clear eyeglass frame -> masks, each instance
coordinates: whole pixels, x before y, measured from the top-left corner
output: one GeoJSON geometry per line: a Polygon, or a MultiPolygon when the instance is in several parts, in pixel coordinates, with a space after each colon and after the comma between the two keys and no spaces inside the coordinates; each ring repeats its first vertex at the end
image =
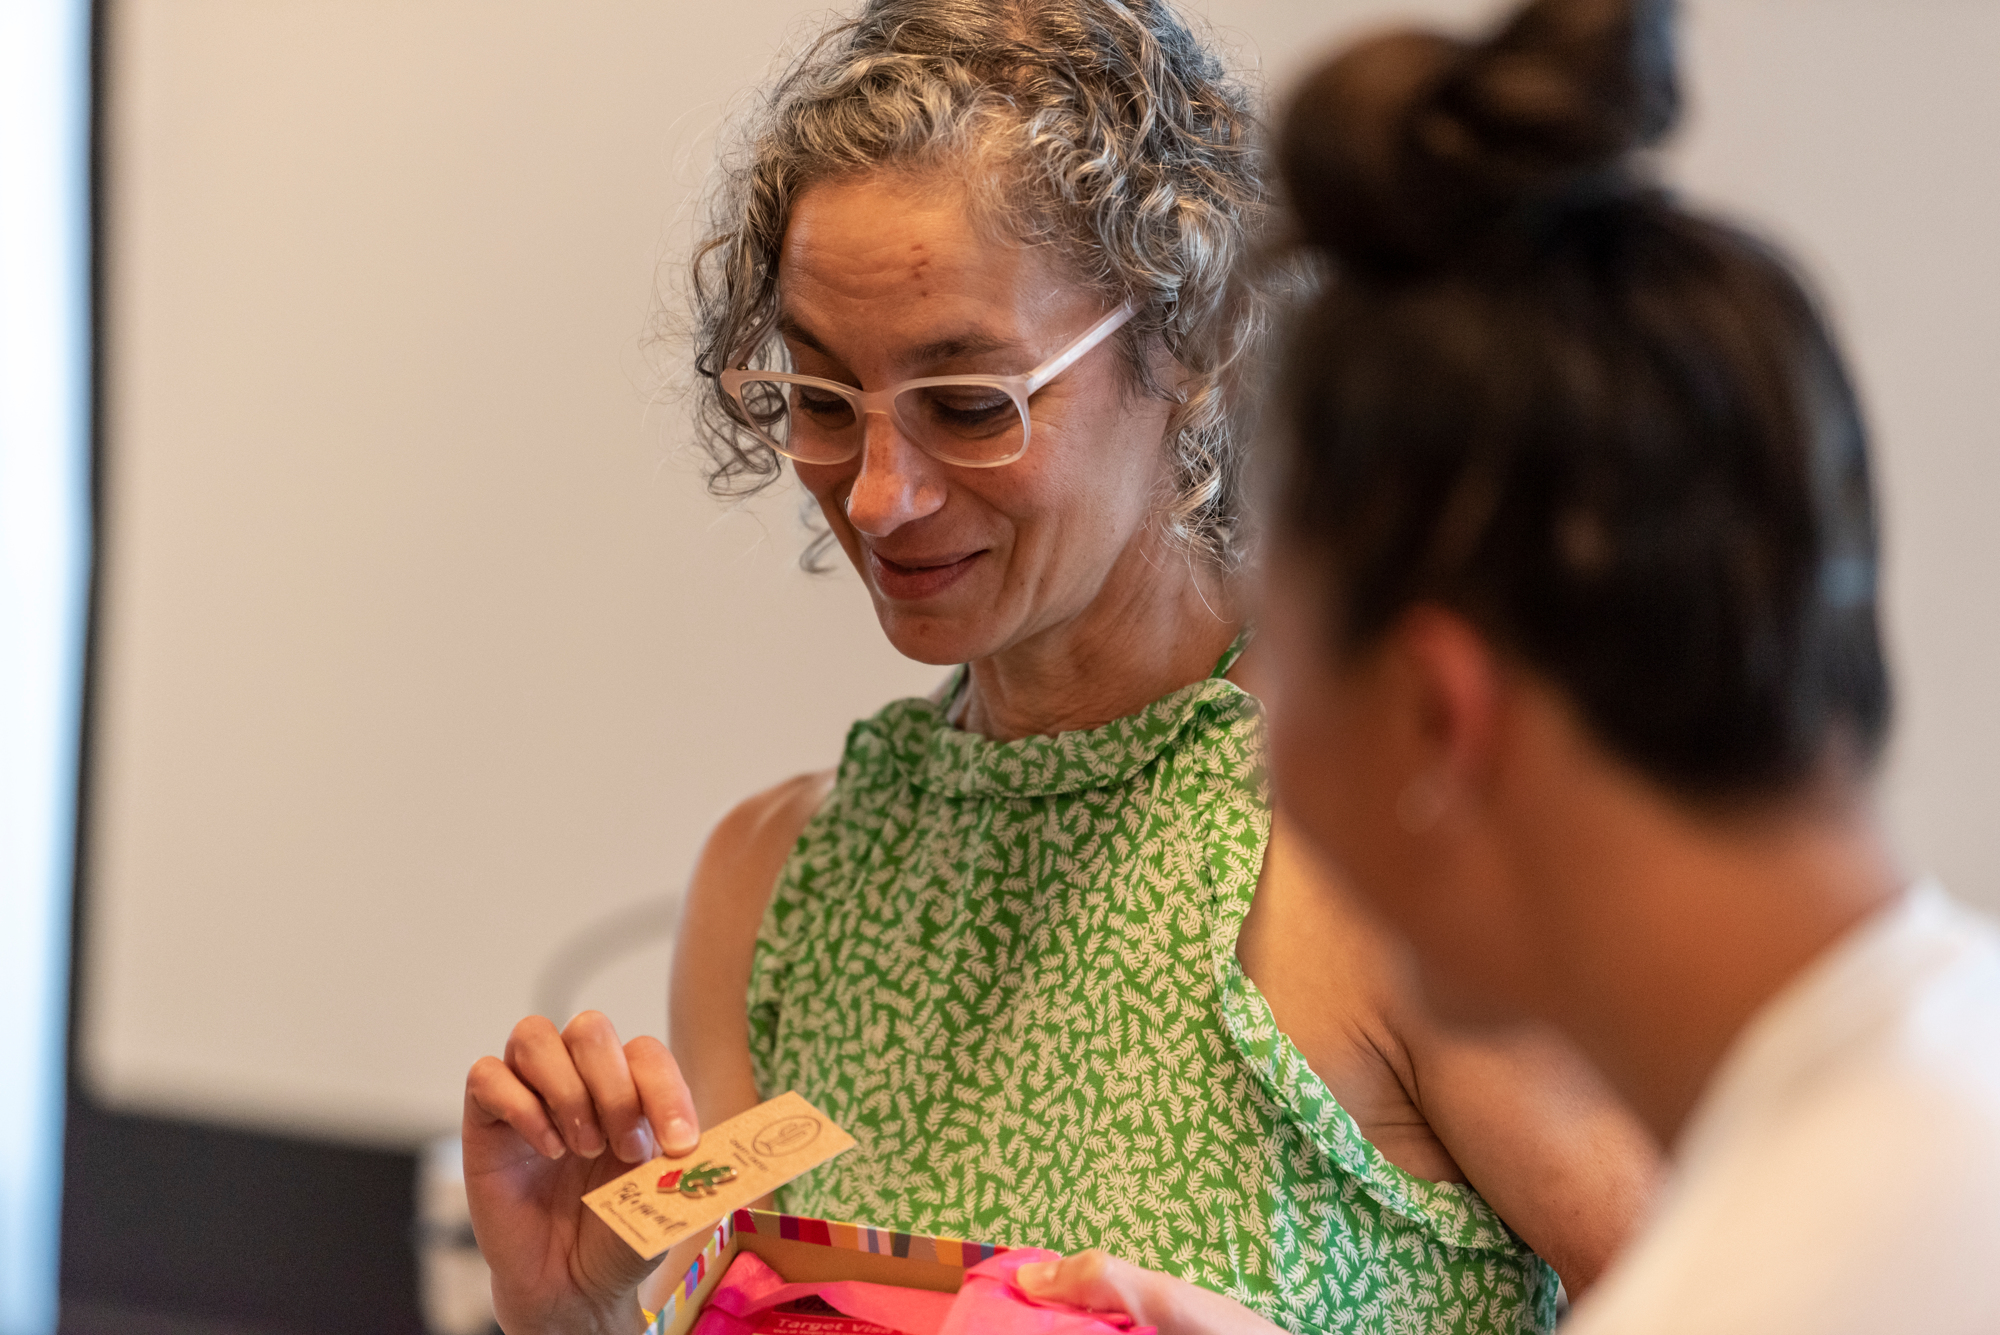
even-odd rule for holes
{"type": "Polygon", "coordinates": [[[872,392],[822,378],[791,373],[740,368],[722,371],[718,380],[738,411],[738,420],[780,454],[796,462],[834,466],[855,459],[863,446],[865,417],[872,413],[887,415],[913,444],[940,461],[963,467],[988,468],[1010,464],[1026,454],[1032,432],[1030,398],[1133,318],[1137,307],[1129,301],[1086,330],[1077,339],[1026,374],[1007,376],[973,374],[914,378],[872,392]],[[912,419],[908,405],[913,392],[952,388],[999,390],[1011,399],[1019,420],[1020,440],[1002,454],[984,454],[973,448],[974,442],[955,441],[920,419],[912,419]],[[748,401],[744,391],[764,387],[788,403],[799,389],[809,389],[843,398],[852,410],[852,422],[838,430],[810,437],[810,446],[794,442],[790,430],[782,440],[759,424],[760,414],[769,423],[776,415],[748,401]]]}

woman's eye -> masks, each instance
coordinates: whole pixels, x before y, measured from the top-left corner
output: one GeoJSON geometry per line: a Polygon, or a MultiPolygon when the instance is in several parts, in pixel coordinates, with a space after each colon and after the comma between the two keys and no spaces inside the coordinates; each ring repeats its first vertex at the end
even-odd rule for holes
{"type": "Polygon", "coordinates": [[[1003,393],[988,391],[945,391],[932,394],[926,400],[926,413],[940,426],[963,431],[972,431],[1011,424],[1016,412],[1012,399],[1003,393]]]}
{"type": "Polygon", "coordinates": [[[842,396],[811,387],[800,387],[795,391],[796,410],[826,425],[840,425],[851,418],[852,408],[849,402],[842,396]]]}

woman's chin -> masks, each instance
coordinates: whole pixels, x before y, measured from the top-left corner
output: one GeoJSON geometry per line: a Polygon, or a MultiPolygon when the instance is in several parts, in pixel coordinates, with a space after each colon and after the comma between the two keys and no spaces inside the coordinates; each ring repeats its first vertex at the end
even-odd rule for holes
{"type": "Polygon", "coordinates": [[[946,610],[916,610],[876,595],[875,602],[880,624],[891,645],[907,659],[939,666],[952,666],[988,656],[1005,640],[992,623],[991,616],[956,615],[946,610]]]}
{"type": "Polygon", "coordinates": [[[1451,1027],[1473,1030],[1513,1025],[1527,1019],[1542,1018],[1539,990],[1508,949],[1505,930],[1497,929],[1477,934],[1413,932],[1404,936],[1419,991],[1433,1016],[1451,1027]]]}
{"type": "Polygon", "coordinates": [[[1477,1031],[1511,1026],[1532,1017],[1509,988],[1450,967],[1429,967],[1420,965],[1417,971],[1419,990],[1433,1017],[1450,1027],[1467,1031],[1477,1031]]]}

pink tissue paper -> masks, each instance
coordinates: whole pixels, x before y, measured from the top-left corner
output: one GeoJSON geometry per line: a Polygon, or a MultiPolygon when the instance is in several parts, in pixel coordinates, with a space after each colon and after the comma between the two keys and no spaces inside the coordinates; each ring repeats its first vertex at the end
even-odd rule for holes
{"type": "Polygon", "coordinates": [[[857,1281],[787,1283],[761,1259],[747,1252],[738,1254],[705,1306],[691,1335],[1155,1335],[1153,1327],[1136,1327],[1126,1314],[1093,1312],[1030,1298],[1012,1280],[1020,1265],[1060,1258],[1047,1249],[1023,1248],[1008,1251],[969,1269],[957,1295],[857,1281]]]}

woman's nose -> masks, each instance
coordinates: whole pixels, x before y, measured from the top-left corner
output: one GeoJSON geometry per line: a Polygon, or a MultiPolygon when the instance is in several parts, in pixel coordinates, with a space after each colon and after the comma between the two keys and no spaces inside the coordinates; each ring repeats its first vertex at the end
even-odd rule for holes
{"type": "Polygon", "coordinates": [[[844,503],[848,520],[859,532],[874,538],[884,537],[904,525],[938,511],[944,503],[946,491],[941,473],[943,466],[912,445],[888,414],[870,413],[863,418],[863,445],[858,470],[844,503]]]}

